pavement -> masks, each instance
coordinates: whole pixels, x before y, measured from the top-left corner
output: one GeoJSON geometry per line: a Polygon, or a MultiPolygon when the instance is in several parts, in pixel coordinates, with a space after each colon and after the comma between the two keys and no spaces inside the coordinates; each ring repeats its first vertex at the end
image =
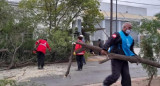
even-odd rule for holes
{"type": "MultiPolygon", "coordinates": [[[[33,78],[29,78],[30,83],[36,83],[40,85],[51,86],[102,86],[102,83],[105,78],[109,75],[111,74],[111,68],[110,61],[106,62],[102,64],[99,64],[98,61],[105,58],[106,57],[95,56],[91,56],[88,60],[86,65],[84,65],[84,67],[82,71],[76,71],[77,67],[77,66],[76,62],[73,62],[71,68],[70,75],[68,77],[64,77],[65,72],[62,73],[58,75],[54,74],[50,74],[49,76],[44,76],[33,78]]],[[[146,77],[147,77],[147,73],[146,72],[142,67],[141,65],[133,64],[129,63],[130,73],[132,80],[139,80],[139,78],[146,77]]],[[[60,64],[56,64],[56,65],[60,65],[67,69],[68,63],[62,63],[62,66],[60,62],[60,64]]],[[[135,49],[136,53],[140,52],[139,51],[139,49],[135,49]]],[[[158,75],[160,75],[160,70],[158,67],[158,75]]],[[[40,72],[47,72],[47,70],[45,69],[40,72]]],[[[121,79],[120,77],[117,83],[118,84],[120,84],[120,79],[121,79]]],[[[137,86],[144,86],[142,85],[134,85],[137,86]]],[[[115,84],[114,86],[120,86],[115,84]]],[[[55,69],[56,70],[59,70],[57,69],[59,68],[55,69]]],[[[55,64],[51,65],[54,66],[54,65],[55,64]]],[[[64,68],[63,72],[65,70],[64,68]]],[[[160,86],[160,84],[158,85],[159,86],[160,86]]],[[[160,82],[159,80],[158,82],[160,82]]],[[[31,86],[30,84],[29,86],[31,86]]]]}
{"type": "MultiPolygon", "coordinates": [[[[90,84],[102,83],[105,78],[110,74],[111,74],[111,68],[110,61],[107,62],[102,64],[98,64],[98,62],[87,62],[87,63],[84,67],[82,71],[76,71],[76,65],[77,67],[76,63],[73,63],[72,68],[71,66],[70,76],[66,78],[65,79],[63,75],[52,76],[42,77],[35,78],[29,79],[33,82],[35,82],[41,84],[45,84],[47,86],[79,86],[88,85],[93,86],[90,84]]],[[[147,77],[147,73],[146,72],[142,67],[141,65],[132,64],[128,64],[130,65],[130,74],[132,79],[142,77],[147,77]]],[[[158,75],[160,75],[160,69],[158,69],[158,75]]],[[[101,86],[100,84],[99,86],[101,86]]],[[[119,79],[120,81],[120,78],[119,79]]]]}

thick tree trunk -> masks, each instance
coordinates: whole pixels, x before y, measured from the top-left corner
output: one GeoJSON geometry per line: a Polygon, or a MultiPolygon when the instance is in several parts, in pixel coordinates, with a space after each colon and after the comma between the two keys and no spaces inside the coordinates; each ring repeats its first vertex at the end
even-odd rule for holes
{"type": "MultiPolygon", "coordinates": [[[[150,65],[155,67],[160,68],[160,64],[156,62],[149,60],[140,58],[139,56],[128,56],[111,53],[109,53],[105,56],[109,57],[109,59],[106,59],[101,62],[109,61],[107,60],[112,59],[116,59],[130,61],[132,63],[141,63],[150,65]]],[[[77,42],[75,43],[79,44],[83,46],[83,48],[88,48],[93,50],[94,51],[102,52],[101,51],[102,49],[98,47],[90,45],[83,43],[77,42]]],[[[82,51],[83,49],[76,51],[76,53],[82,51]]]]}

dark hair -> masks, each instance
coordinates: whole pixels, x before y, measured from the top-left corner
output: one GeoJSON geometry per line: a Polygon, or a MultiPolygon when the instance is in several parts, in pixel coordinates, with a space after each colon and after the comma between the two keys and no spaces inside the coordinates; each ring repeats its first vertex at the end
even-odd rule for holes
{"type": "Polygon", "coordinates": [[[47,39],[43,39],[46,40],[47,42],[47,39]]]}
{"type": "Polygon", "coordinates": [[[78,37],[79,41],[80,40],[84,39],[82,37],[78,37]]]}
{"type": "Polygon", "coordinates": [[[98,39],[98,41],[101,41],[101,39],[98,39]]]}

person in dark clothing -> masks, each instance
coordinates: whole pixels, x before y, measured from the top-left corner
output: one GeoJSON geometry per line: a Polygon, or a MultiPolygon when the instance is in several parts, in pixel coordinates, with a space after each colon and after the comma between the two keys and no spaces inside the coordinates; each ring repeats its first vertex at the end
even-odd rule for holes
{"type": "MultiPolygon", "coordinates": [[[[98,45],[101,49],[103,46],[101,39],[98,39],[98,45]]],[[[101,55],[101,52],[99,52],[99,55],[101,55]]]]}
{"type": "MultiPolygon", "coordinates": [[[[134,44],[134,42],[133,38],[129,35],[131,31],[132,27],[131,23],[127,22],[123,24],[122,28],[123,28],[120,32],[116,32],[110,37],[109,38],[104,45],[103,50],[100,52],[103,54],[107,54],[107,52],[119,54],[128,56],[132,56],[137,55],[134,52],[133,48],[134,44]]],[[[120,74],[122,78],[121,82],[122,86],[131,86],[131,80],[129,70],[128,61],[120,60],[116,59],[112,59],[111,62],[112,74],[107,77],[106,78],[103,83],[103,86],[109,86],[116,82],[120,76],[120,74]]]]}

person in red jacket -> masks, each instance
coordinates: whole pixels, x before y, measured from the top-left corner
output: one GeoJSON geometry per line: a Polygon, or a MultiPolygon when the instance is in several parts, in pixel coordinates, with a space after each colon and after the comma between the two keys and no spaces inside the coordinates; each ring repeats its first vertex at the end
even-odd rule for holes
{"type": "Polygon", "coordinates": [[[48,43],[47,40],[48,39],[41,39],[37,41],[36,40],[35,46],[38,48],[36,49],[37,53],[38,65],[38,69],[43,69],[44,65],[44,60],[46,52],[47,47],[51,53],[51,48],[50,48],[48,43]]]}
{"type": "MultiPolygon", "coordinates": [[[[79,53],[76,53],[76,59],[78,67],[77,71],[81,71],[83,67],[83,60],[85,52],[86,51],[83,51],[79,53]]],[[[83,35],[79,35],[81,36],[78,36],[78,38],[77,42],[82,42],[83,44],[82,38],[83,40],[83,35]]],[[[75,47],[75,51],[81,48],[82,46],[80,44],[76,44],[75,47]]]]}

